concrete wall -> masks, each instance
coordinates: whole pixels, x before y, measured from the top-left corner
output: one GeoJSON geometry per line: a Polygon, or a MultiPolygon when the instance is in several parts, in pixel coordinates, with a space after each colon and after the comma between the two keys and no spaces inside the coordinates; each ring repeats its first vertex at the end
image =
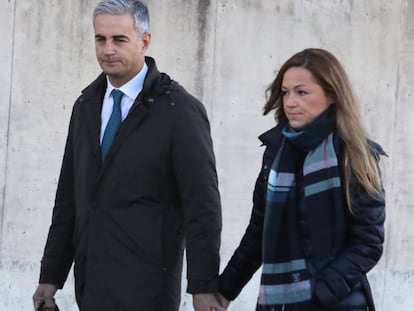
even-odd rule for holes
{"type": "MultiPolygon", "coordinates": [[[[367,127],[373,138],[382,144],[390,156],[381,163],[388,197],[385,252],[378,266],[369,274],[379,311],[398,310],[413,310],[414,266],[413,188],[414,159],[414,109],[412,105],[414,90],[414,2],[410,0],[232,0],[147,0],[152,18],[153,41],[149,53],[157,59],[159,68],[171,75],[205,103],[211,121],[223,206],[222,267],[226,264],[241,237],[249,218],[253,185],[259,169],[262,151],[256,136],[273,125],[272,117],[261,117],[265,89],[272,79],[278,67],[292,54],[306,47],[323,47],[334,53],[345,65],[361,103],[367,127]]],[[[0,4],[0,66],[0,228],[0,310],[30,310],[32,294],[37,282],[40,259],[50,221],[52,207],[71,107],[81,89],[99,73],[94,54],[91,15],[96,0],[58,1],[2,0],[0,4]]],[[[258,289],[257,274],[229,310],[253,311],[258,289]]],[[[65,287],[56,298],[64,310],[74,310],[73,280],[71,275],[65,287]]],[[[181,311],[192,310],[190,296],[183,293],[181,311]]]]}

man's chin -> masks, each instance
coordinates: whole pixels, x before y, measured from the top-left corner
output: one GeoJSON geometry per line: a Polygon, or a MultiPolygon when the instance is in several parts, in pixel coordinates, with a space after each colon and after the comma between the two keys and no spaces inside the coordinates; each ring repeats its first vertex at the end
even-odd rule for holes
{"type": "Polygon", "coordinates": [[[104,73],[108,74],[109,75],[117,75],[121,74],[120,70],[119,65],[115,64],[111,65],[105,64],[100,64],[100,66],[104,73]]]}
{"type": "Polygon", "coordinates": [[[123,75],[117,70],[115,70],[111,69],[113,70],[106,68],[102,68],[104,73],[109,77],[117,79],[118,78],[123,75]]]}

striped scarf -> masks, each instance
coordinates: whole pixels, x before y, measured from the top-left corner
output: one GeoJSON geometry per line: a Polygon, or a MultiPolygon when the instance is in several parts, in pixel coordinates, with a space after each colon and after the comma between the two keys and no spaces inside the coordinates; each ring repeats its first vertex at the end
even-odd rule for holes
{"type": "Polygon", "coordinates": [[[304,241],[301,236],[303,228],[299,226],[298,204],[307,211],[317,204],[332,204],[332,192],[340,190],[340,179],[337,159],[333,139],[336,123],[333,108],[329,108],[300,132],[295,132],[287,126],[282,131],[283,139],[282,144],[276,156],[269,174],[266,201],[263,232],[263,263],[260,290],[257,309],[261,311],[272,310],[283,305],[303,302],[311,300],[312,294],[309,269],[306,258],[310,255],[304,253],[304,241]],[[295,179],[299,172],[300,180],[295,179]]]}

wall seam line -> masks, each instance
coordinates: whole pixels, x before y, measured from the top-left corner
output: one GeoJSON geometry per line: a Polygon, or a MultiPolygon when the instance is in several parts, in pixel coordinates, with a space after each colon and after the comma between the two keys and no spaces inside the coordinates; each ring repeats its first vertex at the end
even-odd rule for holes
{"type": "MultiPolygon", "coordinates": [[[[404,6],[405,0],[401,0],[400,5],[400,23],[398,32],[397,36],[398,40],[397,53],[396,76],[395,83],[395,97],[394,95],[395,105],[393,115],[393,131],[391,135],[391,150],[394,150],[395,142],[395,136],[397,121],[399,99],[400,85],[400,64],[401,44],[401,40],[403,31],[404,13],[404,6]]],[[[385,304],[386,292],[386,286],[388,277],[389,256],[388,252],[390,248],[390,243],[389,239],[386,239],[384,247],[387,250],[384,255],[384,260],[383,281],[382,288],[381,309],[384,309],[385,304]]],[[[389,170],[390,172],[394,172],[394,161],[396,160],[391,160],[389,170]]],[[[395,190],[394,183],[393,181],[390,185],[390,193],[394,194],[395,190]]],[[[391,226],[388,226],[384,229],[389,230],[391,226]]],[[[389,238],[391,235],[389,232],[387,235],[389,238]]],[[[390,196],[394,198],[394,195],[390,196]]]]}
{"type": "Polygon", "coordinates": [[[14,62],[15,40],[16,14],[17,0],[15,0],[13,9],[12,36],[11,53],[10,76],[9,96],[8,101],[8,114],[7,119],[6,142],[4,166],[3,187],[2,192],[2,204],[0,214],[1,221],[0,222],[0,234],[1,232],[0,241],[0,255],[2,249],[3,239],[4,217],[5,211],[6,195],[8,168],[9,143],[10,128],[11,116],[12,94],[13,86],[13,78],[14,62]]]}
{"type": "MultiPolygon", "coordinates": [[[[210,91],[211,93],[216,91],[215,84],[214,86],[216,79],[216,53],[217,33],[218,12],[218,1],[220,0],[215,0],[215,10],[214,23],[213,28],[214,26],[213,35],[213,39],[212,37],[213,42],[212,63],[212,70],[211,74],[212,74],[211,80],[212,82],[210,85],[211,89],[210,91]]],[[[210,121],[212,124],[214,116],[213,113],[214,100],[211,100],[211,98],[215,98],[212,93],[212,95],[210,99],[210,108],[209,115],[210,121]]]]}

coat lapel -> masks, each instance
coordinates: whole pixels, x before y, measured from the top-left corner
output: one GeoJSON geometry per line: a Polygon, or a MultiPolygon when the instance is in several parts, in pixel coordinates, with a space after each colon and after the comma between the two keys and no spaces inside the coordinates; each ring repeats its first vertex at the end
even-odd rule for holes
{"type": "Polygon", "coordinates": [[[82,92],[82,96],[81,100],[85,102],[84,108],[84,112],[86,123],[88,130],[88,135],[91,143],[92,149],[94,154],[100,155],[100,138],[101,116],[101,112],[102,104],[106,89],[106,79],[104,74],[101,74],[93,83],[82,92]]]}

